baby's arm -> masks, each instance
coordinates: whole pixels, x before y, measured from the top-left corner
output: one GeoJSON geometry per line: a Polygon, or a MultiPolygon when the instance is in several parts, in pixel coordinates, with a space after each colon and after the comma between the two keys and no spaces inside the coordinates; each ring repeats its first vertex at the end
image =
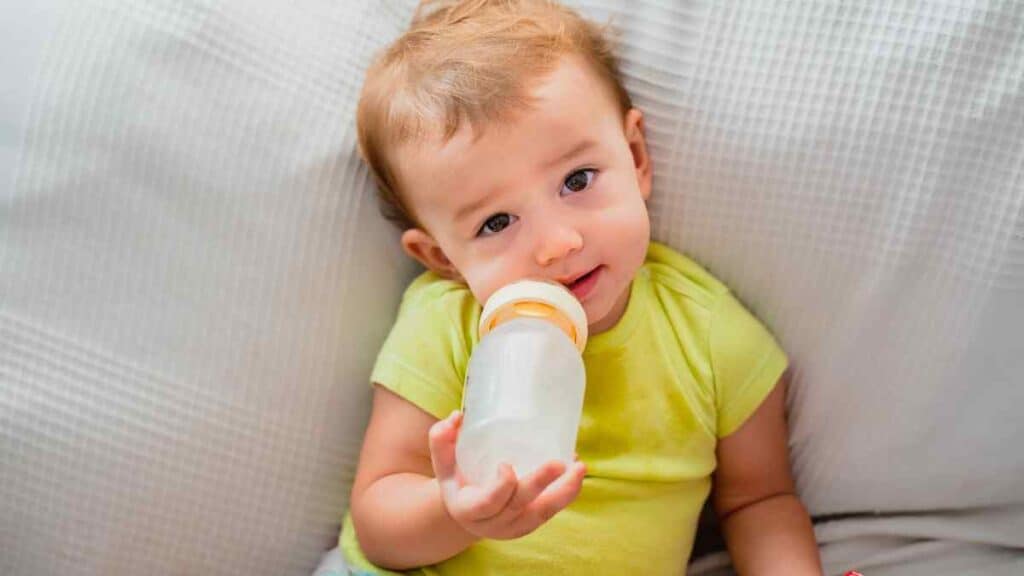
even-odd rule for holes
{"type": "Polygon", "coordinates": [[[449,518],[440,496],[440,492],[433,476],[427,437],[429,429],[438,420],[394,393],[375,385],[373,406],[352,491],[351,512],[360,547],[369,560],[379,566],[396,570],[434,563],[462,551],[477,539],[449,518]]]}
{"type": "Polygon", "coordinates": [[[381,386],[375,386],[373,407],[352,492],[351,512],[359,543],[368,560],[383,568],[398,570],[434,564],[460,553],[480,538],[514,538],[531,532],[569,504],[578,494],[584,474],[583,464],[576,463],[560,482],[545,491],[564,471],[564,466],[556,462],[548,463],[532,474],[518,480],[509,466],[504,466],[497,480],[490,486],[468,486],[455,472],[455,445],[461,420],[458,414],[441,421],[381,386]]]}
{"type": "Polygon", "coordinates": [[[785,573],[794,575],[823,574],[811,523],[807,512],[796,494],[788,458],[786,421],[784,413],[785,379],[781,379],[753,415],[734,433],[720,440],[716,452],[718,463],[714,476],[713,499],[736,571],[740,575],[785,573]]]}

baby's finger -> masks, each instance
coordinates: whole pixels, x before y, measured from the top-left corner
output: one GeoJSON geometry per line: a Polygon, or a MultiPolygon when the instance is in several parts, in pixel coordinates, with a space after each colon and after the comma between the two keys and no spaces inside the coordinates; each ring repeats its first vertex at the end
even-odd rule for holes
{"type": "Polygon", "coordinates": [[[511,466],[503,463],[499,468],[497,477],[485,486],[466,486],[461,490],[459,507],[464,510],[467,517],[474,522],[487,520],[496,516],[504,510],[515,492],[517,485],[517,478],[511,466]]]}
{"type": "Polygon", "coordinates": [[[446,484],[455,484],[456,465],[455,448],[459,425],[461,421],[461,415],[460,411],[455,411],[447,418],[436,423],[430,428],[428,436],[430,453],[435,476],[447,491],[446,484]]]}
{"type": "Polygon", "coordinates": [[[527,508],[525,515],[535,515],[540,522],[545,522],[570,504],[577,496],[582,486],[582,482],[587,470],[583,463],[577,461],[564,476],[539,495],[527,508]]]}
{"type": "Polygon", "coordinates": [[[529,475],[519,481],[515,494],[509,504],[508,509],[514,513],[519,513],[538,497],[542,492],[564,472],[566,466],[560,461],[553,460],[546,463],[529,475]]]}

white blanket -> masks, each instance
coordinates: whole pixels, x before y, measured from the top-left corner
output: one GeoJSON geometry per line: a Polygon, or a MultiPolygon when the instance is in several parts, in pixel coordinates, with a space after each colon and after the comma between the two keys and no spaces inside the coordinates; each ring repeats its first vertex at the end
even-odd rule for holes
{"type": "MultiPolygon", "coordinates": [[[[415,1],[49,0],[7,6],[0,24],[0,495],[0,575],[50,574],[309,574],[336,537],[366,418],[369,368],[413,267],[399,252],[395,234],[377,215],[369,179],[354,155],[353,112],[361,76],[372,53],[404,28],[415,1]]],[[[654,235],[708,265],[772,328],[793,359],[796,377],[788,399],[797,485],[814,516],[830,573],[861,567],[867,574],[1020,574],[1024,541],[1024,386],[1024,11],[1024,4],[963,0],[938,3],[706,2],[583,0],[571,4],[619,26],[628,86],[645,113],[655,165],[654,235]]],[[[691,572],[713,573],[723,557],[700,560],[691,572]]]]}

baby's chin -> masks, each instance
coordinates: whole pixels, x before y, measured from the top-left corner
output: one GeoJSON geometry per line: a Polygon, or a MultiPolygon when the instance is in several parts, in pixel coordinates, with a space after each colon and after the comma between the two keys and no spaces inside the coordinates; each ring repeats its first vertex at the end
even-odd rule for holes
{"type": "MultiPolygon", "coordinates": [[[[592,334],[609,330],[615,327],[627,313],[634,278],[642,266],[643,261],[641,258],[635,268],[631,268],[628,276],[622,277],[615,277],[610,274],[605,278],[611,283],[618,284],[614,296],[602,295],[603,296],[584,303],[584,310],[587,314],[588,328],[592,334]]],[[[611,269],[605,272],[613,272],[611,269]]]]}
{"type": "Polygon", "coordinates": [[[589,302],[584,304],[584,310],[587,316],[588,325],[588,329],[592,335],[609,330],[614,327],[625,313],[625,306],[619,314],[616,305],[620,298],[616,298],[613,302],[589,302]],[[613,314],[618,317],[612,318],[613,314]]]}

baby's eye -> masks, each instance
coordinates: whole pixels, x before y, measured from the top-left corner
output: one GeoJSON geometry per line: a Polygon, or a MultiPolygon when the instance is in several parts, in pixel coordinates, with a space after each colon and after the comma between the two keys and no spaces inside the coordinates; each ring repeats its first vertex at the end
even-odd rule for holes
{"type": "Polygon", "coordinates": [[[596,174],[596,170],[592,169],[577,170],[571,173],[565,178],[561,192],[564,195],[582,191],[589,187],[593,180],[596,174]]]}
{"type": "Polygon", "coordinates": [[[515,221],[516,217],[505,213],[499,213],[488,218],[478,232],[477,236],[489,236],[500,232],[509,226],[515,221]]]}

